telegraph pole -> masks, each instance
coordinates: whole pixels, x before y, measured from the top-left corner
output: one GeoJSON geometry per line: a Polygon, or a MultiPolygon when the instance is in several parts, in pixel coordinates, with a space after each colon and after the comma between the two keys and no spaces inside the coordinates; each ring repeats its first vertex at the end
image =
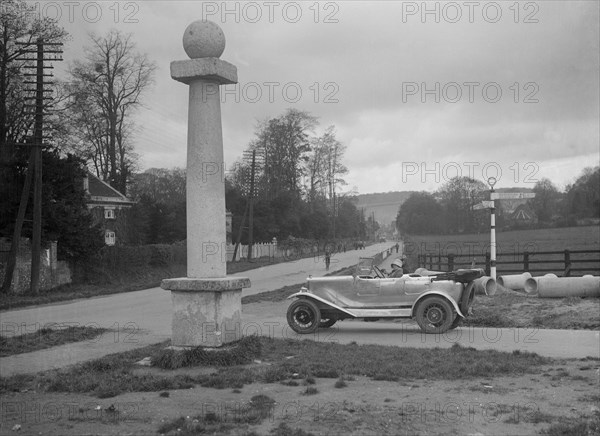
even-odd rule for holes
{"type": "MultiPolygon", "coordinates": [[[[247,198],[245,211],[240,226],[234,252],[234,260],[236,257],[237,251],[241,240],[242,232],[244,228],[246,217],[247,214],[249,223],[248,228],[248,248],[247,259],[249,262],[252,258],[253,236],[253,226],[254,204],[256,185],[256,174],[257,170],[264,169],[265,155],[260,151],[255,150],[248,150],[244,152],[244,159],[250,159],[249,187],[246,191],[247,198]]],[[[248,187],[246,183],[247,178],[243,186],[248,187]]]]}
{"type": "Polygon", "coordinates": [[[31,263],[31,271],[30,290],[32,294],[37,294],[39,289],[41,243],[42,211],[42,157],[44,102],[44,46],[42,40],[38,40],[37,47],[35,112],[34,135],[35,140],[34,151],[34,182],[33,215],[32,242],[31,247],[32,254],[31,263]]]}
{"type": "Polygon", "coordinates": [[[23,84],[35,85],[35,89],[28,89],[24,91],[35,92],[34,96],[25,97],[25,100],[34,101],[23,106],[27,108],[33,108],[34,122],[33,141],[21,145],[27,145],[32,147],[28,164],[27,174],[22,193],[10,250],[4,282],[2,288],[2,292],[7,292],[10,288],[16,262],[22,227],[27,206],[32,177],[34,186],[33,221],[31,249],[31,262],[30,293],[37,294],[39,290],[42,214],[42,148],[46,138],[43,133],[44,119],[44,113],[45,109],[52,106],[44,104],[44,100],[52,100],[52,97],[46,97],[44,93],[52,90],[46,90],[45,86],[53,83],[44,80],[46,76],[51,78],[52,74],[45,74],[45,69],[52,69],[52,65],[45,65],[44,61],[61,61],[61,58],[45,59],[45,54],[50,53],[59,54],[63,51],[55,48],[63,43],[48,43],[41,38],[37,40],[35,49],[28,48],[33,44],[24,42],[17,42],[17,44],[26,46],[19,53],[25,56],[15,59],[22,61],[35,61],[35,65],[23,65],[27,69],[35,69],[35,73],[24,73],[24,77],[35,77],[35,80],[24,80],[23,84]],[[35,54],[35,58],[28,57],[29,54],[35,54]],[[55,47],[49,49],[44,46],[55,47]]]}
{"type": "Polygon", "coordinates": [[[253,216],[254,196],[254,192],[256,160],[256,150],[252,150],[251,172],[250,179],[249,207],[249,231],[248,248],[247,259],[249,262],[252,258],[253,238],[253,216]]]}

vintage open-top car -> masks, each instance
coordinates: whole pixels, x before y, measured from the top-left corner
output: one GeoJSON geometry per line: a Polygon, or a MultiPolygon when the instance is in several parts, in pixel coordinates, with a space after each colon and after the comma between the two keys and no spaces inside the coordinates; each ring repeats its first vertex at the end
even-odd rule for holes
{"type": "Polygon", "coordinates": [[[373,258],[361,258],[353,275],[307,278],[307,285],[299,292],[288,297],[295,299],[287,310],[287,321],[294,331],[301,334],[313,333],[319,328],[332,327],[337,321],[352,318],[362,318],[366,321],[399,318],[414,318],[422,330],[428,333],[443,333],[458,326],[461,320],[469,314],[474,297],[474,280],[485,275],[482,269],[463,269],[424,277],[417,274],[406,274],[396,278],[390,278],[373,263],[373,258]]]}

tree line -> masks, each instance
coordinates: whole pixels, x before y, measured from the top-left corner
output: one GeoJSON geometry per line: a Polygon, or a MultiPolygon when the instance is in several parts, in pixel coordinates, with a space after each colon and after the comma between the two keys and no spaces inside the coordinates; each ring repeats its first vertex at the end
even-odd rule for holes
{"type": "MultiPolygon", "coordinates": [[[[136,127],[131,119],[152,84],[156,66],[145,54],[138,52],[131,35],[112,30],[103,35],[90,34],[81,59],[68,60],[66,78],[53,78],[52,105],[44,106],[44,135],[50,137],[43,146],[43,164],[42,241],[59,240],[60,258],[76,259],[93,252],[104,243],[99,226],[94,226],[87,210],[82,182],[86,169],[138,203],[130,210],[129,242],[134,244],[171,242],[185,239],[185,170],[152,169],[140,174],[133,144],[136,127]]],[[[247,152],[254,151],[259,155],[252,198],[253,238],[257,242],[292,236],[300,238],[364,238],[369,222],[355,206],[350,195],[340,193],[347,170],[342,162],[345,146],[336,138],[334,126],[328,127],[322,135],[315,135],[318,118],[306,112],[290,109],[281,115],[259,122],[247,152]]],[[[0,236],[12,237],[28,166],[29,143],[33,135],[34,114],[27,110],[26,93],[28,78],[25,74],[33,62],[24,60],[24,53],[37,47],[37,43],[67,43],[70,38],[66,31],[48,18],[40,19],[31,5],[22,0],[5,0],[0,11],[0,202],[0,236]]],[[[241,158],[233,167],[226,181],[227,208],[233,213],[234,234],[242,229],[241,242],[248,241],[249,161],[241,158]]],[[[23,236],[30,237],[32,211],[30,206],[25,215],[23,236]]]]}
{"type": "MultiPolygon", "coordinates": [[[[133,174],[137,171],[137,156],[134,152],[132,138],[135,128],[131,116],[139,106],[143,95],[152,83],[156,65],[144,54],[138,52],[131,36],[112,29],[102,37],[91,33],[82,58],[69,61],[67,75],[63,78],[55,77],[53,87],[45,89],[45,96],[53,97],[44,107],[44,136],[48,138],[44,143],[42,155],[43,192],[42,209],[42,241],[60,239],[59,254],[62,258],[76,258],[93,251],[104,242],[99,227],[93,225],[86,206],[82,181],[88,169],[125,195],[133,174]]],[[[28,84],[32,79],[28,74],[35,62],[27,59],[27,53],[37,49],[39,43],[48,44],[67,43],[71,36],[50,18],[41,18],[35,12],[35,6],[22,0],[4,0],[0,12],[0,205],[0,235],[11,238],[26,176],[33,134],[35,115],[27,106],[28,84]]],[[[31,206],[25,213],[23,236],[31,235],[31,206]]]]}
{"type": "MultiPolygon", "coordinates": [[[[489,209],[474,210],[473,206],[490,198],[489,188],[482,182],[466,177],[454,177],[434,193],[420,192],[413,193],[400,207],[396,219],[396,227],[401,233],[416,234],[447,234],[481,232],[489,228],[489,209]]],[[[600,166],[585,168],[573,184],[568,184],[562,193],[551,180],[544,178],[535,183],[532,191],[536,196],[525,203],[534,214],[532,222],[523,223],[511,218],[502,206],[502,201],[496,201],[496,225],[499,228],[573,226],[582,221],[600,219],[600,166]]]]}
{"type": "MultiPolygon", "coordinates": [[[[373,225],[355,205],[354,195],[339,191],[346,183],[343,177],[348,170],[342,163],[345,147],[336,137],[335,128],[331,125],[320,135],[313,134],[319,120],[308,112],[289,109],[281,115],[258,122],[252,139],[241,157],[232,165],[225,178],[226,207],[232,214],[233,242],[249,243],[250,213],[253,221],[252,242],[270,242],[275,236],[279,241],[288,237],[320,240],[353,238],[365,240],[368,229],[373,225]],[[254,153],[254,167],[251,161],[254,153]]],[[[168,243],[185,239],[185,169],[150,169],[133,177],[129,194],[138,203],[131,210],[136,222],[135,243],[168,243]]]]}

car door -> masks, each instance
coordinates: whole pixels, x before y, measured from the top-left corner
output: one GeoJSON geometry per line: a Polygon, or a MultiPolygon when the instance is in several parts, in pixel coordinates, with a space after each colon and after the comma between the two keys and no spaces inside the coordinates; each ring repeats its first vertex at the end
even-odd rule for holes
{"type": "Polygon", "coordinates": [[[357,277],[354,281],[354,294],[357,307],[367,307],[371,308],[382,307],[387,307],[391,305],[396,306],[402,300],[403,290],[402,280],[394,278],[363,278],[357,277]]]}

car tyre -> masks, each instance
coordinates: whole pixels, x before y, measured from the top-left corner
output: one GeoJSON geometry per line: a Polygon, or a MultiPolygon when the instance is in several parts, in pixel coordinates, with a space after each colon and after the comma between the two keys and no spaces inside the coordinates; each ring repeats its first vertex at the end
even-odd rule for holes
{"type": "Polygon", "coordinates": [[[415,316],[417,322],[421,329],[427,333],[443,333],[449,330],[455,321],[455,318],[458,316],[455,312],[451,304],[444,298],[435,296],[431,296],[426,298],[419,303],[416,309],[415,316]]]}
{"type": "Polygon", "coordinates": [[[321,319],[320,311],[317,305],[309,299],[304,298],[294,301],[289,307],[287,313],[287,321],[290,326],[296,333],[303,334],[309,334],[315,332],[320,327],[321,319]]]}

